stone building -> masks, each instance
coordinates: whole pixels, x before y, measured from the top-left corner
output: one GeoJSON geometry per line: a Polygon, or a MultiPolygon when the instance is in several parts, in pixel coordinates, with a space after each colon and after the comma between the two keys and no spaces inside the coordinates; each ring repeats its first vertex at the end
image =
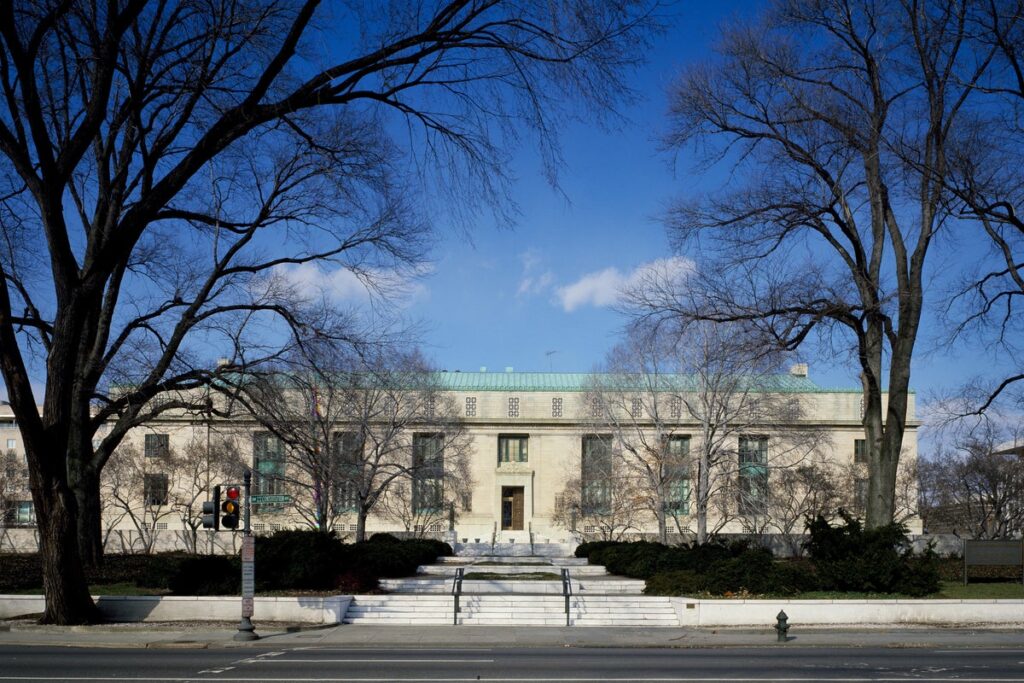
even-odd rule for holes
{"type": "MultiPolygon", "coordinates": [[[[400,455],[410,463],[436,456],[429,466],[414,467],[394,478],[395,487],[366,515],[365,532],[402,532],[470,542],[560,542],[599,537],[657,537],[660,508],[669,540],[691,539],[696,528],[697,463],[701,448],[702,422],[679,405],[680,384],[661,384],[651,391],[632,385],[622,388],[623,406],[599,411],[594,387],[602,375],[516,372],[503,372],[442,372],[435,375],[450,421],[460,432],[458,444],[447,442],[429,419],[409,422],[402,430],[400,455]],[[637,473],[629,441],[647,441],[647,452],[670,453],[674,459],[660,464],[666,475],[659,490],[637,473]],[[445,449],[458,449],[457,467],[445,449]]],[[[169,412],[131,434],[104,472],[104,527],[108,552],[135,552],[179,548],[202,551],[212,547],[213,535],[201,528],[201,507],[215,484],[237,483],[245,466],[255,472],[253,527],[257,534],[318,523],[317,514],[330,515],[329,526],[350,539],[358,527],[356,480],[365,471],[344,423],[337,424],[335,456],[327,482],[311,486],[289,444],[237,408],[228,418],[169,412]],[[330,510],[317,512],[312,503],[324,496],[324,485],[332,487],[330,510]]],[[[752,391],[754,405],[763,405],[769,394],[799,407],[789,425],[737,420],[738,426],[721,436],[712,475],[717,478],[708,505],[708,528],[721,533],[801,533],[803,514],[823,506],[862,510],[866,488],[860,390],[820,388],[809,378],[804,364],[752,391]],[[794,448],[792,434],[815,434],[794,448]]],[[[4,512],[0,548],[33,545],[33,515],[24,477],[24,458],[10,408],[0,414],[0,439],[6,438],[6,461],[0,496],[4,512]]],[[[919,534],[914,473],[917,438],[912,395],[897,501],[898,517],[919,534]]],[[[230,534],[219,534],[216,542],[229,545],[230,534]]]]}

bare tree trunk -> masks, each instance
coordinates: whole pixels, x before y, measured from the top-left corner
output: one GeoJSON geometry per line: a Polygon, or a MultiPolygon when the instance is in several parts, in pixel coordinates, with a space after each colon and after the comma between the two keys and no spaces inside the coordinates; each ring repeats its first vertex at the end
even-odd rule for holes
{"type": "MultiPolygon", "coordinates": [[[[85,567],[97,567],[103,565],[102,510],[99,475],[89,468],[84,468],[78,472],[77,479],[72,482],[78,510],[77,521],[77,541],[81,560],[85,567]]],[[[69,463],[81,461],[75,459],[70,459],[69,463]]]]}
{"type": "Polygon", "coordinates": [[[697,542],[700,545],[706,544],[708,538],[707,523],[709,492],[709,467],[706,449],[702,449],[698,465],[697,490],[696,494],[697,542]]]}
{"type": "Polygon", "coordinates": [[[357,526],[355,540],[357,543],[366,540],[366,519],[370,510],[364,506],[360,506],[357,515],[357,526]]]}
{"type": "Polygon", "coordinates": [[[39,538],[44,592],[46,596],[46,604],[41,623],[64,624],[76,624],[91,623],[99,620],[99,614],[90,596],[78,548],[74,494],[67,488],[58,484],[48,491],[33,490],[34,503],[39,514],[39,538]]]}

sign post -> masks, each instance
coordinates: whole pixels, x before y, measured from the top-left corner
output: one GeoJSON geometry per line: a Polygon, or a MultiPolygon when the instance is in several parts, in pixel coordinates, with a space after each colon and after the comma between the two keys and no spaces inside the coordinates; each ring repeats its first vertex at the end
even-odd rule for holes
{"type": "Polygon", "coordinates": [[[242,582],[241,618],[237,632],[233,639],[237,641],[251,641],[259,638],[251,621],[254,611],[254,554],[255,546],[251,528],[251,470],[247,469],[244,474],[244,497],[243,518],[244,522],[241,554],[242,582]]]}

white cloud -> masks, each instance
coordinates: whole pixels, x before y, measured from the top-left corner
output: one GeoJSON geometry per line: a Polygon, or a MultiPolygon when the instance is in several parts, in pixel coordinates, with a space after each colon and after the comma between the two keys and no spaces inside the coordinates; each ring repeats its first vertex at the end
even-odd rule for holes
{"type": "Polygon", "coordinates": [[[542,264],[543,258],[538,250],[532,248],[518,255],[523,265],[521,278],[517,291],[517,296],[538,295],[549,289],[554,281],[554,275],[549,269],[538,275],[537,271],[542,264]]]}
{"type": "Polygon", "coordinates": [[[276,269],[275,274],[297,290],[302,296],[313,297],[322,296],[337,303],[345,302],[354,303],[367,301],[376,295],[395,299],[402,298],[408,302],[426,293],[426,287],[415,280],[430,273],[431,269],[425,266],[412,273],[404,273],[391,269],[370,269],[360,276],[350,269],[343,267],[327,270],[316,264],[307,263],[293,266],[283,266],[276,269]]]}
{"type": "Polygon", "coordinates": [[[616,304],[621,298],[624,292],[650,278],[674,280],[682,277],[694,271],[694,263],[689,259],[681,257],[674,257],[665,259],[658,259],[638,266],[628,273],[623,273],[616,266],[586,274],[571,284],[556,289],[556,298],[566,312],[571,312],[583,306],[606,307],[616,304]]]}

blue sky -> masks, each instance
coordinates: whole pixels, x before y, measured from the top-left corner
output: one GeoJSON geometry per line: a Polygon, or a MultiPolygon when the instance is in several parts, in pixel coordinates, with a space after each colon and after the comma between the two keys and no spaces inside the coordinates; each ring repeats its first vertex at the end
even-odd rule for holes
{"type": "MultiPolygon", "coordinates": [[[[657,214],[672,197],[696,191],[708,182],[695,173],[687,156],[675,158],[660,150],[658,142],[666,127],[666,88],[683,63],[706,55],[720,25],[734,15],[753,12],[758,2],[690,3],[682,7],[670,31],[659,40],[649,62],[636,76],[636,88],[646,96],[624,112],[630,122],[611,133],[580,124],[567,130],[563,138],[566,165],[560,176],[564,196],[552,191],[541,176],[539,160],[527,153],[517,156],[515,194],[523,216],[512,231],[483,226],[472,232],[472,245],[457,230],[444,231],[436,249],[432,274],[422,280],[410,303],[409,313],[426,322],[425,351],[444,369],[475,370],[482,366],[499,371],[508,366],[525,371],[588,371],[601,361],[625,323],[609,306],[615,287],[646,264],[673,256],[657,214]]],[[[950,351],[937,343],[942,331],[930,323],[921,338],[912,382],[922,400],[954,387],[979,371],[999,366],[999,358],[969,347],[950,351]]],[[[812,379],[824,386],[857,387],[857,370],[840,360],[828,360],[808,351],[812,379]]],[[[962,250],[944,249],[950,256],[933,253],[937,273],[955,267],[962,250]]]]}

